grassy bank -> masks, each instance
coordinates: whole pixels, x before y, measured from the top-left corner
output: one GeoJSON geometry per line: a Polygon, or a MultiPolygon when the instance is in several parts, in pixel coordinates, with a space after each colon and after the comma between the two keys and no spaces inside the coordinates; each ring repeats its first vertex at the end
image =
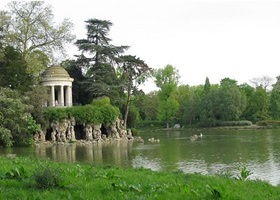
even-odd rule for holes
{"type": "Polygon", "coordinates": [[[107,166],[103,167],[86,164],[57,163],[49,161],[42,161],[29,158],[12,158],[0,157],[0,199],[78,199],[161,199],[228,199],[242,199],[246,200],[251,199],[279,199],[280,193],[280,186],[275,187],[260,181],[244,181],[222,177],[223,176],[206,176],[198,174],[184,174],[180,172],[155,172],[142,168],[134,169],[130,168],[126,169],[107,166]]]}

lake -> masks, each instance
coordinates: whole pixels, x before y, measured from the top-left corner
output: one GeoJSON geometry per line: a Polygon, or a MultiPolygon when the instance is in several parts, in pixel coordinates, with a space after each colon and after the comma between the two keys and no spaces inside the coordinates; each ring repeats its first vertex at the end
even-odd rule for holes
{"type": "Polygon", "coordinates": [[[176,131],[141,132],[141,135],[145,142],[144,144],[128,141],[114,141],[110,143],[102,144],[93,144],[81,145],[73,144],[65,145],[43,146],[31,148],[18,148],[0,149],[0,155],[12,153],[18,156],[28,156],[43,159],[50,159],[55,161],[85,163],[92,163],[98,165],[111,165],[123,167],[140,167],[149,168],[153,170],[180,171],[187,173],[216,174],[217,173],[230,173],[236,176],[239,174],[238,167],[244,167],[253,172],[249,179],[258,179],[268,181],[271,185],[276,185],[280,183],[280,130],[275,129],[271,130],[231,130],[209,129],[191,130],[176,131]],[[203,133],[203,138],[198,138],[195,142],[190,140],[190,135],[203,133]],[[158,143],[152,143],[147,140],[153,137],[161,141],[158,143]]]}

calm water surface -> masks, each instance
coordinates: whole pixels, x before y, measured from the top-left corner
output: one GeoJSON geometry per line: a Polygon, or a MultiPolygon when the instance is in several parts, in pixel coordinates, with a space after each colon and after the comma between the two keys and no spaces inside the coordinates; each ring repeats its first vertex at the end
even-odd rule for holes
{"type": "Polygon", "coordinates": [[[142,137],[146,142],[142,144],[126,141],[116,141],[109,144],[97,144],[81,146],[76,144],[66,145],[44,146],[33,148],[22,148],[0,149],[0,154],[14,153],[18,156],[30,156],[42,159],[50,159],[56,161],[94,163],[98,165],[113,165],[125,167],[140,167],[149,168],[153,170],[165,170],[170,171],[181,170],[186,173],[194,173],[211,174],[228,172],[236,176],[239,174],[238,167],[246,166],[248,170],[252,171],[251,179],[259,179],[267,181],[274,185],[280,184],[280,130],[206,130],[202,129],[201,130],[167,131],[142,133],[142,137]],[[199,134],[202,133],[203,137],[195,141],[190,141],[190,136],[194,134],[199,134]],[[152,143],[147,140],[152,137],[160,139],[160,143],[152,143]]]}

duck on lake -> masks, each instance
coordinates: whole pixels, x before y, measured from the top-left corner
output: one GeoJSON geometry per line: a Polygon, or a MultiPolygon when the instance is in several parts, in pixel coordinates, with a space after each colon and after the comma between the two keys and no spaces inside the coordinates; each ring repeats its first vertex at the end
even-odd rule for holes
{"type": "Polygon", "coordinates": [[[190,140],[193,141],[197,140],[198,138],[202,138],[203,136],[203,135],[201,132],[199,135],[195,134],[190,137],[190,140]]]}

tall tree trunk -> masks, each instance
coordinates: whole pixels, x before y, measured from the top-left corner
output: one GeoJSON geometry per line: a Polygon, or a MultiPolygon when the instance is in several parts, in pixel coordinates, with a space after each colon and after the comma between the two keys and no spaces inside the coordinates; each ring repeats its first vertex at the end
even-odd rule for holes
{"type": "Polygon", "coordinates": [[[166,128],[169,129],[169,121],[167,121],[166,124],[166,128]]]}
{"type": "Polygon", "coordinates": [[[130,91],[128,91],[128,95],[126,107],[124,119],[124,128],[126,128],[128,115],[130,106],[130,98],[131,94],[130,96],[130,91]]]}
{"type": "Polygon", "coordinates": [[[126,128],[127,124],[127,120],[130,106],[131,100],[130,102],[131,96],[132,80],[132,75],[130,71],[129,78],[129,83],[127,93],[128,98],[127,96],[127,101],[125,113],[124,120],[124,128],[126,128]]]}

